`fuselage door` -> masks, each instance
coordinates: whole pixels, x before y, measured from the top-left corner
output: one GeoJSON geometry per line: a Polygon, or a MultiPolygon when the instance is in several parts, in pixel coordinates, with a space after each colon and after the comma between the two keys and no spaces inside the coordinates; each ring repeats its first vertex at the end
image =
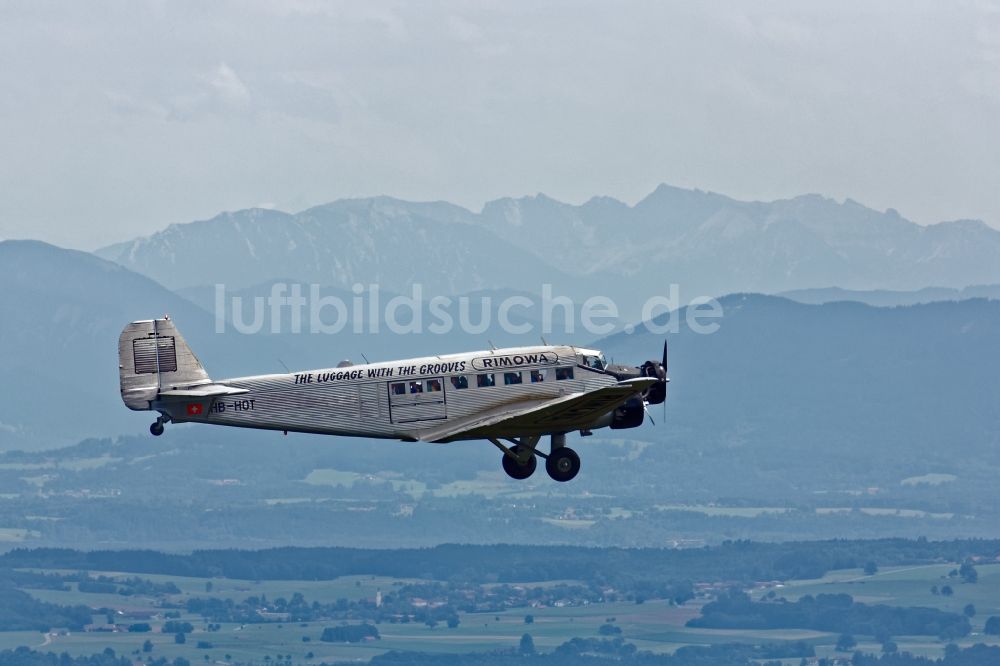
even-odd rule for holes
{"type": "Polygon", "coordinates": [[[359,416],[363,422],[380,421],[381,413],[379,402],[379,384],[374,383],[358,384],[359,416]]]}

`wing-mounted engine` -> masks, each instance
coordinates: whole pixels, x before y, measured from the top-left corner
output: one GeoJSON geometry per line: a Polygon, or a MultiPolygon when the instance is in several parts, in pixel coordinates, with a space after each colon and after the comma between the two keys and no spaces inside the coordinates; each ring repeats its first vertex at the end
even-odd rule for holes
{"type": "Polygon", "coordinates": [[[632,398],[614,410],[610,425],[610,429],[624,429],[637,427],[641,425],[645,417],[645,407],[641,398],[632,398]]]}

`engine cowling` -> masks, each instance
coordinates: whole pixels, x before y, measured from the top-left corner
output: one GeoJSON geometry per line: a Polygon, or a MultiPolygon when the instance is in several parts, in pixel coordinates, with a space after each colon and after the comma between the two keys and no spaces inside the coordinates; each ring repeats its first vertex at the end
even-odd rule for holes
{"type": "Polygon", "coordinates": [[[637,427],[643,424],[645,416],[645,410],[642,398],[632,398],[614,410],[610,426],[611,429],[624,429],[637,427]]]}
{"type": "Polygon", "coordinates": [[[644,363],[640,368],[640,372],[641,376],[657,379],[657,383],[651,386],[646,392],[644,396],[646,402],[650,404],[660,404],[664,402],[666,398],[666,369],[664,365],[654,360],[651,360],[644,363]]]}

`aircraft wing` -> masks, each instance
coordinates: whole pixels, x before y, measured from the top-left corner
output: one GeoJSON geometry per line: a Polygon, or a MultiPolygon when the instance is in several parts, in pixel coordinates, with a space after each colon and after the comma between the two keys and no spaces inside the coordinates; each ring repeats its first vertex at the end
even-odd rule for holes
{"type": "Polygon", "coordinates": [[[202,398],[245,394],[249,392],[247,389],[241,389],[232,387],[222,384],[206,384],[191,387],[184,389],[172,389],[159,392],[158,397],[163,398],[177,397],[178,398],[202,398]]]}
{"type": "Polygon", "coordinates": [[[593,391],[576,393],[541,401],[533,401],[528,405],[522,402],[508,405],[500,409],[451,422],[423,431],[418,437],[420,441],[439,442],[455,439],[469,439],[555,431],[562,429],[569,431],[581,428],[641,393],[658,380],[643,377],[625,381],[593,391]]]}

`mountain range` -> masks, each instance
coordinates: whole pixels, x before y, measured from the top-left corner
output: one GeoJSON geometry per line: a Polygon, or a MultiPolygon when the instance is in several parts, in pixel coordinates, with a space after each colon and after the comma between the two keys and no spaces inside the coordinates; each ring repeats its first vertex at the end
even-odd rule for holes
{"type": "Polygon", "coordinates": [[[744,292],[767,293],[834,286],[855,290],[912,290],[931,286],[955,288],[1000,282],[1000,232],[979,221],[961,220],[924,226],[908,221],[891,209],[880,213],[851,200],[840,202],[814,194],[770,202],[743,202],[719,194],[662,185],[634,206],[603,196],[577,206],[541,195],[491,201],[478,213],[445,202],[415,203],[384,197],[342,200],[293,214],[257,208],[221,214],[209,220],[173,225],[152,235],[100,249],[97,254],[175,289],[224,283],[231,290],[275,280],[293,280],[350,289],[354,284],[380,284],[385,290],[408,294],[414,282],[423,285],[425,297],[484,289],[513,289],[537,294],[544,282],[577,299],[598,293],[615,298],[624,317],[634,319],[642,302],[652,295],[665,295],[670,284],[679,284],[685,301],[696,296],[744,292]]]}
{"type": "Polygon", "coordinates": [[[992,285],[975,285],[962,288],[932,287],[907,291],[881,290],[851,290],[834,287],[793,290],[778,294],[796,302],[815,304],[843,301],[852,301],[880,307],[888,307],[945,301],[953,301],[974,298],[1000,299],[1000,284],[992,285]]]}

